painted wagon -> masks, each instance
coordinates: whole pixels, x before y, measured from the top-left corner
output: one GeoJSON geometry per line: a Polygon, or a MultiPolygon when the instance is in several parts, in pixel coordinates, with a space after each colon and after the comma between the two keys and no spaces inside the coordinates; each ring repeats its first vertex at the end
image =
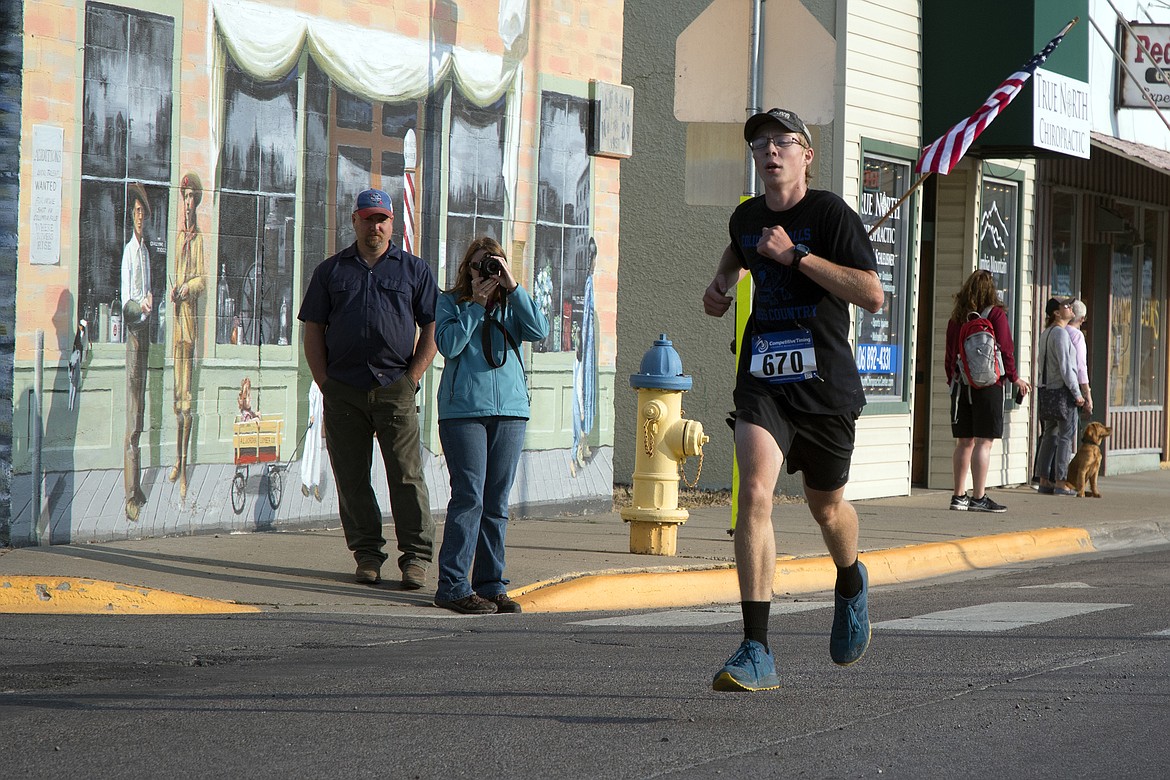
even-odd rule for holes
{"type": "Polygon", "coordinates": [[[265,488],[269,504],[275,511],[279,506],[283,495],[284,475],[290,465],[281,461],[280,451],[284,422],[281,414],[265,414],[245,420],[236,420],[233,426],[233,446],[236,471],[231,486],[231,502],[236,515],[242,513],[245,503],[245,489],[250,467],[263,465],[263,477],[262,484],[265,488]]]}

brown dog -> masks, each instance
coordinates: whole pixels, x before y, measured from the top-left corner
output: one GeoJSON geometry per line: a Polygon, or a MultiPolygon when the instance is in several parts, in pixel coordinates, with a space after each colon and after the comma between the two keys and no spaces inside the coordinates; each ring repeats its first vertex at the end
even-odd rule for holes
{"type": "Polygon", "coordinates": [[[1100,444],[1112,432],[1110,428],[1098,422],[1091,422],[1086,428],[1081,445],[1068,467],[1066,487],[1077,491],[1077,497],[1102,497],[1098,491],[1097,480],[1102,458],[1100,444]]]}

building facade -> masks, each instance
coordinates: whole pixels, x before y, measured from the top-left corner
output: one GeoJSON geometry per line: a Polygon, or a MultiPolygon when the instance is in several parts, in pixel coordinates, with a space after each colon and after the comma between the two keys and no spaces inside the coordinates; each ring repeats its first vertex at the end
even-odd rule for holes
{"type": "MultiPolygon", "coordinates": [[[[16,212],[0,212],[15,238],[2,248],[16,286],[0,343],[12,344],[9,507],[0,530],[12,544],[78,541],[337,522],[327,457],[315,474],[301,474],[305,441],[322,430],[309,424],[310,377],[302,353],[297,310],[315,265],[354,241],[348,219],[356,193],[372,185],[388,191],[395,202],[394,241],[427,260],[445,289],[471,238],[492,234],[507,248],[516,275],[537,297],[551,323],[549,337],[526,352],[533,412],[512,502],[517,512],[611,505],[619,174],[630,107],[621,85],[622,3],[557,0],[322,2],[231,0],[25,3],[6,1],[5,53],[5,129],[20,139],[5,186],[17,192],[16,212]],[[592,132],[598,93],[613,95],[601,134],[592,132]],[[239,424],[254,413],[262,423],[253,431],[239,424]]],[[[427,375],[420,399],[426,472],[434,511],[443,514],[448,493],[434,402],[442,359],[427,375]]]]}

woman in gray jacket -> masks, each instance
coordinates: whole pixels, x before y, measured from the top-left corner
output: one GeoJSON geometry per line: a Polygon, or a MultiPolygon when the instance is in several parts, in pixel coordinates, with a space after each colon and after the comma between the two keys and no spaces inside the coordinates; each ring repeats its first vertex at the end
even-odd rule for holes
{"type": "Polygon", "coordinates": [[[1043,431],[1037,457],[1037,469],[1040,480],[1039,492],[1044,494],[1075,495],[1074,491],[1061,484],[1066,480],[1068,465],[1072,457],[1071,443],[1075,437],[1077,422],[1077,408],[1085,403],[1078,380],[1075,352],[1065,327],[1072,318],[1071,301],[1052,299],[1046,309],[1048,315],[1045,329],[1039,337],[1038,363],[1039,371],[1039,414],[1043,431]]]}
{"type": "Polygon", "coordinates": [[[548,320],[526,290],[517,283],[501,246],[491,237],[473,240],[457,270],[454,286],[439,297],[436,314],[436,343],[445,360],[438,393],[439,433],[450,478],[451,493],[439,556],[439,579],[434,604],[466,615],[521,611],[520,605],[508,596],[504,575],[505,535],[509,509],[509,496],[522,448],[529,411],[529,397],[519,344],[523,341],[542,341],[548,334],[548,320]]]}

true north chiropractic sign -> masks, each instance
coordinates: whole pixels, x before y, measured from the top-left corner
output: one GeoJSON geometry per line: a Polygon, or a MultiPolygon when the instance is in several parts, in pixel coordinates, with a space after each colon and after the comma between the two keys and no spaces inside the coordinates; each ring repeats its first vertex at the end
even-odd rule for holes
{"type": "Polygon", "coordinates": [[[1037,68],[1033,77],[1033,146],[1086,159],[1090,158],[1090,136],[1091,124],[1089,102],[1089,85],[1061,74],[1037,68]]]}

